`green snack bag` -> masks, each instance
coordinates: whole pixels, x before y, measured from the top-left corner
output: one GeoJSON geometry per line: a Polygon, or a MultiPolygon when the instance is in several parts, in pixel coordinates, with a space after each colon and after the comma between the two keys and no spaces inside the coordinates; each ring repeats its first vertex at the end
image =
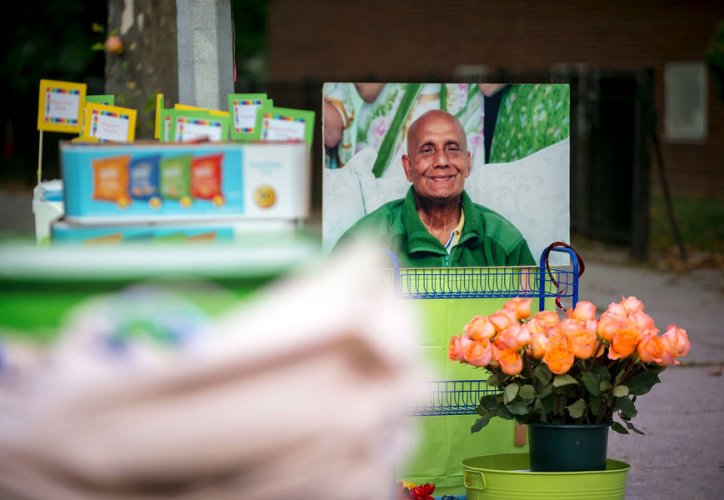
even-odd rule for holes
{"type": "Polygon", "coordinates": [[[192,155],[181,155],[161,159],[160,164],[160,189],[161,197],[165,199],[175,200],[179,200],[182,206],[190,206],[192,201],[191,192],[191,171],[192,155]]]}

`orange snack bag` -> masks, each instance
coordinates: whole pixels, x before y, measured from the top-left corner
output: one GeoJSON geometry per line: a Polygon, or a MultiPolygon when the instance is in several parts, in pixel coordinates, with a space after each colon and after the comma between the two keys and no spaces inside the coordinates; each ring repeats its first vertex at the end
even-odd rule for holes
{"type": "Polygon", "coordinates": [[[216,200],[223,197],[221,188],[222,176],[221,164],[223,157],[223,153],[195,158],[193,159],[191,167],[191,186],[192,196],[197,199],[216,200]]]}
{"type": "Polygon", "coordinates": [[[94,188],[93,195],[94,199],[115,202],[122,206],[126,206],[130,200],[128,190],[129,183],[128,166],[130,159],[129,155],[120,156],[100,159],[92,161],[93,170],[94,188]]]}

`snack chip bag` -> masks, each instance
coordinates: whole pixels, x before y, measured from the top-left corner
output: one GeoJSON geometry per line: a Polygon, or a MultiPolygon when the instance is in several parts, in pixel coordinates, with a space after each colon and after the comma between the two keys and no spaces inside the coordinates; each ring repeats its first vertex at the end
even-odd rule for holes
{"type": "Polygon", "coordinates": [[[199,199],[211,200],[217,205],[223,204],[223,195],[221,189],[222,176],[221,163],[223,159],[223,154],[214,154],[193,159],[191,167],[191,188],[193,197],[199,199]]]}
{"type": "Polygon", "coordinates": [[[129,166],[130,176],[130,194],[133,199],[144,200],[149,200],[152,205],[160,205],[159,167],[160,155],[154,155],[145,157],[132,159],[129,166]]]}
{"type": "Polygon", "coordinates": [[[129,182],[128,167],[130,159],[129,155],[118,156],[94,160],[92,163],[93,169],[94,190],[93,195],[94,199],[99,200],[115,202],[122,208],[126,207],[130,202],[128,187],[129,182]]]}
{"type": "Polygon", "coordinates": [[[182,155],[178,156],[164,158],[160,160],[160,190],[161,196],[165,199],[179,200],[183,206],[188,206],[191,204],[190,177],[190,172],[192,159],[192,155],[182,155]]]}

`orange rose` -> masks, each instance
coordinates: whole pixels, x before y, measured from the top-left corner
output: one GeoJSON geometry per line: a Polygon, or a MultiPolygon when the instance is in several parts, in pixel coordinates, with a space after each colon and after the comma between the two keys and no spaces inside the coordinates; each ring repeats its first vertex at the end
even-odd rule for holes
{"type": "Polygon", "coordinates": [[[522,298],[517,297],[512,299],[505,304],[504,309],[512,312],[516,319],[517,320],[523,319],[529,317],[531,313],[531,306],[532,298],[526,298],[528,299],[522,298]]]}
{"type": "Polygon", "coordinates": [[[490,339],[495,333],[495,328],[488,318],[483,316],[475,316],[464,326],[464,332],[466,336],[472,340],[490,339]]]}
{"type": "Polygon", "coordinates": [[[509,327],[517,322],[515,317],[510,311],[504,310],[500,310],[489,316],[489,320],[492,322],[495,327],[496,331],[500,332],[509,327]]]}
{"type": "Polygon", "coordinates": [[[611,303],[608,307],[607,312],[615,316],[624,317],[625,317],[628,313],[624,307],[621,303],[611,303]]]}
{"type": "Polygon", "coordinates": [[[494,346],[494,358],[499,364],[503,372],[508,375],[518,375],[522,370],[522,358],[519,352],[509,349],[499,349],[494,346]]]}
{"type": "Polygon", "coordinates": [[[637,353],[642,362],[647,363],[655,363],[661,366],[672,364],[669,360],[673,361],[673,359],[669,356],[667,361],[667,355],[666,347],[662,339],[654,334],[648,334],[642,338],[637,347],[637,353]]]}
{"type": "Polygon", "coordinates": [[[565,318],[558,324],[557,329],[561,332],[567,336],[576,332],[576,331],[585,329],[585,323],[579,320],[571,318],[565,318]]]}
{"type": "Polygon", "coordinates": [[[569,371],[575,360],[573,352],[569,347],[566,342],[552,342],[548,344],[548,349],[543,357],[543,361],[554,374],[562,375],[569,371]]]}
{"type": "Polygon", "coordinates": [[[609,311],[602,314],[597,326],[597,333],[599,337],[609,343],[612,342],[614,333],[619,330],[624,328],[626,325],[626,320],[623,318],[614,314],[609,311]]]}
{"type": "Polygon", "coordinates": [[[643,302],[633,296],[622,298],[622,301],[620,303],[628,314],[634,314],[632,313],[642,312],[644,308],[643,302]]]}
{"type": "Polygon", "coordinates": [[[627,325],[623,328],[618,330],[614,333],[608,354],[608,359],[617,359],[624,358],[632,354],[635,350],[642,337],[642,333],[629,325],[627,325]]]}
{"type": "Polygon", "coordinates": [[[554,326],[558,324],[560,320],[556,311],[539,311],[534,317],[540,325],[545,328],[549,328],[554,326]]]}
{"type": "Polygon", "coordinates": [[[583,328],[574,331],[568,334],[574,356],[580,359],[588,359],[594,356],[598,350],[600,341],[596,335],[595,331],[587,328],[583,328]]]}
{"type": "Polygon", "coordinates": [[[643,333],[648,333],[657,334],[658,330],[655,326],[653,319],[649,315],[645,313],[641,310],[628,314],[628,319],[634,324],[637,329],[643,333]]]}
{"type": "Polygon", "coordinates": [[[691,346],[687,333],[684,329],[680,328],[675,325],[669,325],[666,332],[662,335],[662,339],[669,353],[675,357],[681,357],[686,355],[689,353],[691,346]]]}
{"type": "Polygon", "coordinates": [[[583,321],[591,320],[595,318],[596,311],[596,307],[593,303],[586,301],[579,301],[573,310],[568,310],[567,315],[571,318],[583,321]]]}
{"type": "Polygon", "coordinates": [[[542,359],[546,352],[548,347],[549,341],[547,337],[541,332],[536,332],[531,335],[530,345],[528,351],[530,356],[536,359],[542,359]]]}
{"type": "Polygon", "coordinates": [[[484,339],[479,341],[473,341],[467,344],[463,349],[463,356],[466,362],[474,366],[483,367],[487,366],[491,361],[493,354],[493,349],[489,339],[484,339]]]}
{"type": "Polygon", "coordinates": [[[460,335],[451,337],[450,342],[448,348],[448,358],[452,361],[458,361],[462,362],[464,358],[462,348],[461,341],[462,339],[460,335]]]}
{"type": "Polygon", "coordinates": [[[524,347],[530,340],[530,334],[527,328],[518,324],[513,324],[498,334],[495,339],[495,345],[500,349],[509,349],[518,351],[524,347]]]}
{"type": "Polygon", "coordinates": [[[560,323],[554,327],[548,328],[546,332],[546,335],[550,343],[562,343],[569,347],[570,347],[570,340],[564,331],[563,327],[560,323]]]}
{"type": "Polygon", "coordinates": [[[540,324],[539,319],[533,318],[528,321],[525,324],[526,327],[531,334],[538,333],[545,333],[545,328],[540,324]]]}

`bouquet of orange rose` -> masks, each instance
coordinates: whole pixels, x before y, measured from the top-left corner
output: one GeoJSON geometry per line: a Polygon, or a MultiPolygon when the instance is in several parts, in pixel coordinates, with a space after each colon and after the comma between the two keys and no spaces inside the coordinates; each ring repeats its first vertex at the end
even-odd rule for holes
{"type": "Polygon", "coordinates": [[[488,316],[475,316],[465,325],[462,333],[451,338],[448,353],[451,360],[487,369],[490,373],[487,384],[500,390],[482,398],[476,412],[480,415],[471,430],[477,432],[488,424],[491,418],[515,419],[518,423],[584,424],[609,423],[615,431],[626,434],[629,430],[642,434],[630,421],[638,414],[635,405],[637,397],[647,393],[660,380],[658,375],[667,366],[680,363],[676,359],[689,353],[690,345],[686,331],[672,324],[662,335],[651,317],[644,312],[644,304],[635,297],[627,297],[612,305],[596,319],[596,307],[590,302],[580,301],[561,318],[556,311],[541,311],[531,317],[531,299],[513,298],[500,310],[488,316]],[[613,420],[617,414],[624,425],[613,420]]]}

